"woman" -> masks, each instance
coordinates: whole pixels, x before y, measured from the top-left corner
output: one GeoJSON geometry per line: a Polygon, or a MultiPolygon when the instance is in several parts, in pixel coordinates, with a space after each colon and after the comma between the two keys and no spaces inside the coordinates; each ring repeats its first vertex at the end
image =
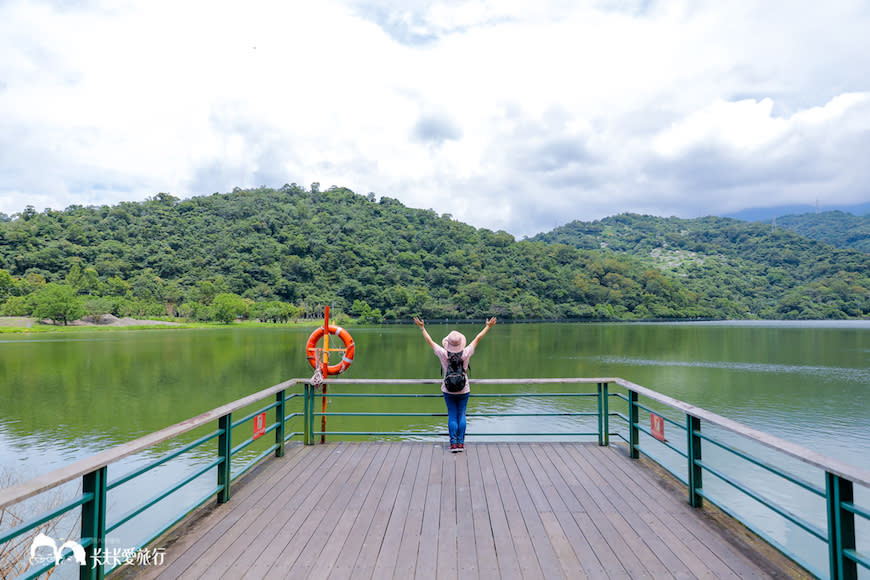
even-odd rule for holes
{"type": "Polygon", "coordinates": [[[464,451],[464,440],[466,428],[466,409],[470,391],[467,374],[468,362],[480,340],[496,322],[496,317],[488,319],[483,330],[466,347],[466,337],[461,333],[455,330],[451,331],[443,340],[441,345],[437,345],[426,331],[423,320],[415,317],[414,321],[421,329],[425,339],[441,362],[444,379],[441,386],[447,408],[448,418],[448,427],[450,439],[450,449],[452,453],[464,451]],[[461,357],[464,385],[460,383],[458,390],[449,390],[447,385],[450,357],[451,353],[455,353],[456,357],[461,357]]]}

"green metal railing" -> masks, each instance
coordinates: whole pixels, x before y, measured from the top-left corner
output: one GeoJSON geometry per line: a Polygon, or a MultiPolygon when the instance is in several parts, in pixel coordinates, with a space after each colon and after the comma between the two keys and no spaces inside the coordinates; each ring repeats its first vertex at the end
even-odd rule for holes
{"type": "MultiPolygon", "coordinates": [[[[99,579],[117,569],[137,552],[143,549],[176,525],[195,509],[216,497],[219,504],[231,498],[231,483],[267,456],[283,457],[285,449],[285,443],[302,435],[301,431],[287,432],[287,423],[297,417],[301,420],[302,412],[288,412],[287,403],[302,394],[286,392],[297,384],[296,380],[290,380],[149,435],[82,460],[19,485],[0,490],[0,510],[12,506],[81,477],[82,490],[79,496],[8,530],[0,530],[0,546],[34,531],[44,524],[81,508],[81,530],[78,544],[85,550],[85,564],[79,567],[80,579],[99,579]],[[110,534],[215,468],[217,473],[215,485],[191,504],[175,511],[174,517],[137,546],[127,547],[122,555],[109,553],[107,539],[110,534]],[[216,457],[121,515],[109,514],[108,493],[173,460],[196,450],[208,449],[208,443],[216,457]],[[175,439],[195,429],[215,423],[216,430],[112,481],[107,481],[108,467],[127,457],[175,439]],[[240,469],[233,469],[232,460],[261,437],[274,432],[274,442],[240,469]],[[233,429],[251,422],[274,410],[273,421],[262,425],[262,431],[233,446],[233,429]],[[233,413],[269,398],[274,401],[237,420],[233,420],[233,413]]],[[[33,579],[50,571],[58,564],[76,555],[71,547],[60,554],[60,561],[51,560],[32,569],[27,569],[20,579],[33,579]]]]}
{"type": "Polygon", "coordinates": [[[699,508],[705,499],[743,524],[811,573],[821,578],[826,575],[803,554],[789,549],[740,515],[725,497],[717,497],[704,491],[704,474],[708,474],[787,521],[813,538],[827,545],[828,558],[828,577],[834,579],[858,579],[858,566],[870,571],[870,555],[856,551],[856,515],[870,525],[870,510],[854,504],[854,485],[870,489],[870,473],[819,454],[807,449],[621,379],[613,381],[625,388],[628,393],[614,395],[628,403],[628,415],[615,414],[629,425],[627,436],[621,436],[629,446],[629,455],[635,459],[641,454],[655,461],[688,487],[689,504],[699,508]],[[821,527],[769,497],[770,485],[756,485],[755,489],[740,477],[706,461],[702,450],[711,447],[723,451],[730,457],[775,478],[777,486],[790,485],[817,497],[827,516],[826,527],[821,527]],[[706,429],[702,432],[703,424],[714,426],[721,432],[763,448],[775,451],[780,456],[790,458],[824,474],[824,487],[809,482],[804,475],[791,472],[723,440],[722,435],[714,436],[706,429]],[[639,421],[640,410],[661,416],[664,422],[677,428],[685,435],[684,447],[659,438],[639,421]],[[653,456],[652,450],[639,445],[640,433],[647,435],[646,441],[659,445],[676,454],[685,461],[685,472],[675,471],[653,456]],[[639,395],[682,413],[685,423],[675,421],[640,403],[639,395]]]}
{"type": "MultiPolygon", "coordinates": [[[[499,432],[474,432],[467,435],[477,437],[517,437],[540,436],[579,437],[597,436],[602,444],[606,444],[608,435],[601,430],[600,412],[601,400],[606,407],[606,383],[598,383],[598,393],[575,392],[543,393],[474,393],[473,398],[479,399],[554,398],[595,398],[599,403],[599,412],[564,411],[560,412],[478,412],[465,414],[470,419],[481,417],[599,417],[599,430],[589,431],[499,432]]],[[[356,431],[315,430],[315,418],[367,417],[371,418],[394,417],[447,417],[445,412],[316,412],[315,398],[326,396],[311,384],[305,383],[305,412],[306,416],[304,441],[308,444],[313,444],[316,437],[399,437],[419,436],[438,437],[448,435],[444,430],[427,432],[389,431],[376,430],[356,431]]],[[[433,393],[328,393],[328,399],[443,399],[443,394],[437,391],[433,393]]],[[[332,379],[329,384],[378,385],[416,385],[425,384],[440,385],[440,379],[417,380],[396,379],[388,380],[348,380],[332,379]]],[[[558,384],[567,382],[596,384],[597,379],[536,379],[534,384],[558,384]]],[[[471,380],[475,384],[492,384],[493,381],[471,380]]]]}
{"type": "MultiPolygon", "coordinates": [[[[575,410],[581,405],[569,404],[567,411],[503,412],[472,408],[467,416],[472,424],[475,418],[566,418],[582,428],[538,429],[521,432],[486,432],[470,429],[467,436],[517,439],[523,437],[596,438],[600,446],[608,445],[612,436],[625,441],[630,458],[644,456],[654,461],[687,486],[689,504],[699,508],[707,501],[740,521],[814,575],[826,576],[802,555],[788,549],[740,516],[729,495],[717,497],[703,486],[713,478],[768,509],[827,546],[830,578],[858,578],[858,566],[870,570],[870,558],[857,550],[856,518],[870,524],[870,511],[855,503],[854,486],[870,487],[869,473],[619,378],[549,379],[473,379],[475,401],[509,400],[513,398],[542,398],[565,401],[593,401],[593,410],[575,410]],[[828,517],[822,526],[767,497],[768,482],[743,476],[757,468],[781,484],[793,485],[817,498],[828,517]],[[794,460],[824,475],[824,487],[739,447],[727,439],[732,437],[794,460]],[[658,438],[640,419],[642,413],[657,416],[684,435],[677,439],[658,438]],[[752,467],[736,473],[733,467],[719,465],[710,449],[730,455],[752,467]],[[627,414],[611,410],[610,399],[621,400],[627,414]],[[656,458],[662,452],[675,456],[679,467],[656,458]],[[506,386],[525,388],[523,392],[488,392],[506,386]],[[546,385],[551,392],[538,392],[525,387],[546,385]],[[652,406],[680,415],[675,420],[652,406]]],[[[0,545],[30,533],[59,516],[81,508],[81,545],[85,548],[89,565],[80,567],[81,578],[101,578],[121,565],[109,566],[98,558],[106,549],[108,536],[213,469],[217,474],[213,485],[190,505],[175,510],[170,520],[135,549],[144,549],[186,517],[192,511],[214,498],[220,503],[231,501],[231,482],[269,456],[283,456],[285,443],[294,438],[309,446],[319,438],[444,437],[443,427],[425,432],[386,430],[326,430],[326,418],[445,418],[445,412],[420,412],[418,406],[392,411],[315,411],[323,408],[323,398],[348,401],[370,399],[400,401],[442,398],[431,386],[426,393],[329,392],[313,387],[307,379],[293,379],[14,487],[0,490],[0,510],[80,478],[83,488],[77,497],[10,530],[0,531],[0,545]],[[123,514],[109,513],[108,493],[194,450],[206,450],[212,458],[201,461],[194,471],[123,514]],[[217,429],[121,477],[108,481],[108,466],[209,424],[217,429]],[[274,419],[260,431],[274,434],[274,443],[235,471],[231,459],[254,444],[254,436],[235,443],[232,430],[274,411],[274,419]],[[232,415],[273,396],[275,400],[235,421],[232,415]],[[287,432],[287,422],[297,418],[302,420],[301,430],[287,432]],[[286,403],[301,398],[301,408],[290,413],[286,403]],[[316,430],[316,418],[322,421],[316,430]]],[[[329,386],[394,385],[399,388],[440,384],[440,379],[329,379],[329,386]]],[[[56,566],[53,561],[25,573],[21,578],[35,578],[56,566]]],[[[75,555],[69,550],[63,558],[75,555]]]]}

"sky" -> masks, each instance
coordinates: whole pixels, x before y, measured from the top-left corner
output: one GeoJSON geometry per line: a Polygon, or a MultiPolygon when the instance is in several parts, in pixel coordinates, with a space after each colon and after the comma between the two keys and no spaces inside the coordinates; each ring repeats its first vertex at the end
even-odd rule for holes
{"type": "Polygon", "coordinates": [[[688,218],[731,213],[748,208],[801,204],[824,207],[870,202],[870,4],[863,0],[751,0],[441,1],[321,0],[317,2],[253,1],[0,0],[0,211],[11,216],[32,205],[37,211],[145,200],[163,191],[182,198],[262,186],[346,187],[362,195],[385,196],[474,225],[526,237],[575,220],[591,221],[624,212],[688,218]]]}

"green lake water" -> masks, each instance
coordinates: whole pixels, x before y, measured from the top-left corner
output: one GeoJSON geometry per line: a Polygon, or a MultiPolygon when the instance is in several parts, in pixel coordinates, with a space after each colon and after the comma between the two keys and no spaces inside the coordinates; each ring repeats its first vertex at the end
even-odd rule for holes
{"type": "MultiPolygon", "coordinates": [[[[870,471],[870,322],[747,322],[739,323],[543,324],[497,324],[480,344],[470,364],[472,378],[575,377],[620,377],[870,471]]],[[[0,335],[0,470],[25,479],[178,422],[290,378],[312,376],[303,352],[310,329],[278,327],[0,335]]],[[[440,365],[414,325],[351,329],[356,345],[355,363],[341,378],[438,378],[440,365]]],[[[498,409],[514,412],[594,410],[594,401],[575,399],[480,399],[470,401],[469,413],[498,409]]],[[[577,430],[576,419],[471,418],[467,441],[473,445],[475,432],[577,430]]],[[[443,402],[437,399],[334,399],[329,410],[402,410],[443,412],[443,402]]],[[[443,429],[444,418],[379,419],[377,429],[413,433],[443,429]]],[[[437,392],[436,386],[413,387],[333,386],[329,392],[437,392]]],[[[351,418],[330,422],[330,430],[374,431],[371,419],[351,418]]],[[[804,541],[792,530],[771,524],[769,532],[786,545],[802,550],[804,541]]],[[[148,457],[133,457],[114,468],[117,476],[146,461],[148,457]]],[[[480,387],[476,392],[524,392],[529,386],[480,387]]],[[[431,324],[428,329],[437,342],[453,327],[431,324]]],[[[130,489],[112,501],[125,503],[145,494],[130,489]]],[[[159,477],[167,477],[175,470],[192,469],[196,456],[183,467],[167,467],[159,477]]],[[[483,325],[457,327],[471,339],[483,325]]],[[[611,401],[611,411],[625,412],[618,401],[611,401]]],[[[558,389],[549,386],[530,388],[547,393],[558,389]]]]}

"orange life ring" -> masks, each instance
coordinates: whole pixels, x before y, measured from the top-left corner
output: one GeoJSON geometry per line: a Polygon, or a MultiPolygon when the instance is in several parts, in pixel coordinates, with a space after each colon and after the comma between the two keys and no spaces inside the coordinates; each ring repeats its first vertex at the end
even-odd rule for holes
{"type": "MultiPolygon", "coordinates": [[[[352,364],[354,356],[354,342],[349,332],[341,327],[328,325],[329,335],[337,336],[344,342],[344,352],[342,360],[335,365],[327,366],[326,370],[328,375],[337,375],[343,373],[352,364]]],[[[321,325],[310,336],[307,343],[306,353],[309,364],[316,369],[318,364],[315,353],[317,343],[324,334],[324,329],[321,325]]]]}

